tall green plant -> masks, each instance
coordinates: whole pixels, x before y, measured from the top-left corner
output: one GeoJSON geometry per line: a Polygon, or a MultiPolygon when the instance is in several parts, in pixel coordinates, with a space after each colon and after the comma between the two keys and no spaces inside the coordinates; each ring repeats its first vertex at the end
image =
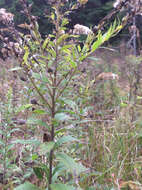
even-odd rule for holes
{"type": "MultiPolygon", "coordinates": [[[[80,189],[78,180],[79,180],[78,176],[87,169],[84,167],[67,154],[68,147],[66,147],[65,152],[63,148],[65,143],[73,143],[78,140],[69,134],[64,125],[66,123],[74,124],[74,119],[76,115],[73,109],[75,105],[73,87],[76,76],[80,71],[79,67],[84,60],[100,46],[111,37],[117,34],[121,30],[122,26],[117,24],[116,22],[110,26],[109,30],[103,34],[100,30],[96,36],[91,32],[88,33],[82,48],[77,42],[78,35],[70,34],[66,26],[69,22],[67,16],[73,9],[77,7],[76,5],[72,5],[69,11],[64,12],[64,4],[62,0],[60,0],[53,5],[51,14],[49,16],[54,26],[53,34],[48,35],[46,39],[42,39],[39,31],[37,22],[35,17],[32,16],[25,0],[22,0],[24,11],[30,22],[29,29],[31,36],[21,35],[22,40],[22,45],[18,47],[20,51],[17,58],[20,64],[20,66],[28,77],[34,89],[35,94],[38,98],[38,102],[34,101],[34,104],[40,105],[40,109],[34,110],[34,113],[40,115],[42,114],[48,117],[46,125],[48,132],[48,138],[44,139],[45,142],[39,146],[40,151],[40,155],[44,155],[47,159],[47,163],[43,164],[39,167],[35,167],[34,171],[38,178],[42,179],[46,178],[49,190],[72,189],[76,188],[80,189]],[[65,184],[65,183],[69,182],[66,177],[71,175],[73,180],[72,184],[73,186],[65,184]],[[63,175],[62,181],[62,185],[58,177],[63,175]],[[59,135],[60,131],[62,135],[59,135]]],[[[31,184],[27,183],[15,189],[29,189],[34,187],[31,184]]]]}

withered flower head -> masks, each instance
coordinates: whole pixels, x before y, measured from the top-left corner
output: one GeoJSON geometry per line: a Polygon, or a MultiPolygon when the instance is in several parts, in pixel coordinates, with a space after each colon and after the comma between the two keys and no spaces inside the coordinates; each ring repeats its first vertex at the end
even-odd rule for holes
{"type": "Polygon", "coordinates": [[[6,12],[6,9],[2,8],[0,10],[0,21],[4,24],[8,25],[13,23],[13,21],[14,15],[11,13],[6,12]]]}
{"type": "Polygon", "coordinates": [[[116,0],[113,5],[114,8],[117,8],[121,2],[120,0],[116,0]]]}
{"type": "Polygon", "coordinates": [[[78,35],[83,34],[88,35],[89,34],[93,34],[92,30],[91,30],[87,27],[83,25],[77,24],[74,26],[73,33],[73,34],[77,34],[78,35]]]}

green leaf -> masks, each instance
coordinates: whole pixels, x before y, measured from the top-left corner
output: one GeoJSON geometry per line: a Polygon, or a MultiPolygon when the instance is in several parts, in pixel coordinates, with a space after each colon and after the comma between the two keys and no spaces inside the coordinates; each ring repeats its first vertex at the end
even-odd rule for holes
{"type": "Polygon", "coordinates": [[[64,113],[58,113],[55,115],[55,119],[58,121],[65,121],[71,119],[70,116],[64,113]]]}
{"type": "Polygon", "coordinates": [[[5,143],[4,142],[0,140],[0,145],[4,145],[5,147],[5,143]]]}
{"type": "Polygon", "coordinates": [[[37,154],[33,154],[32,157],[33,162],[34,160],[38,159],[38,155],[37,154]]]}
{"type": "Polygon", "coordinates": [[[3,135],[4,135],[4,131],[2,130],[0,130],[0,134],[3,135]]]}
{"type": "Polygon", "coordinates": [[[142,96],[137,96],[137,99],[140,100],[142,99],[142,96]]]}
{"type": "Polygon", "coordinates": [[[26,46],[24,47],[25,53],[23,57],[23,60],[25,64],[28,64],[29,51],[28,47],[26,46]]]}
{"type": "Polygon", "coordinates": [[[45,49],[50,39],[51,38],[46,38],[43,43],[42,48],[45,49]]]}
{"type": "Polygon", "coordinates": [[[63,184],[51,184],[51,190],[75,190],[76,188],[75,187],[63,184]]]}
{"type": "Polygon", "coordinates": [[[78,52],[81,52],[81,46],[79,45],[77,46],[78,52]]]}
{"type": "Polygon", "coordinates": [[[67,18],[63,18],[62,21],[61,26],[64,26],[68,24],[69,22],[67,18]]]}
{"type": "Polygon", "coordinates": [[[57,42],[59,45],[62,41],[63,43],[65,39],[66,40],[69,36],[67,33],[62,35],[58,38],[57,42]]]}
{"type": "Polygon", "coordinates": [[[72,67],[72,68],[76,68],[77,67],[77,63],[75,61],[71,60],[70,59],[70,63],[72,67]]]}
{"type": "Polygon", "coordinates": [[[17,144],[15,143],[22,144],[29,144],[36,145],[36,146],[40,144],[40,141],[36,139],[26,140],[20,139],[18,139],[11,142],[13,143],[17,144]]]}
{"type": "Polygon", "coordinates": [[[44,74],[42,74],[41,78],[43,82],[48,83],[50,82],[48,77],[44,74]]]}
{"type": "Polygon", "coordinates": [[[92,56],[88,57],[88,59],[95,61],[96,61],[96,62],[101,60],[102,59],[95,57],[90,57],[92,56]]]}
{"type": "Polygon", "coordinates": [[[44,172],[42,168],[40,167],[34,167],[33,170],[38,179],[42,180],[43,178],[44,172]]]}
{"type": "Polygon", "coordinates": [[[69,49],[73,46],[70,44],[66,45],[65,45],[61,47],[60,52],[61,52],[67,49],[69,49]]]}
{"type": "Polygon", "coordinates": [[[50,126],[45,122],[41,121],[43,120],[38,119],[35,117],[30,117],[27,121],[26,123],[30,125],[36,125],[43,126],[49,129],[50,126]]]}
{"type": "Polygon", "coordinates": [[[69,99],[63,98],[64,103],[71,107],[73,110],[77,110],[78,107],[76,103],[73,101],[69,99]]]}
{"type": "Polygon", "coordinates": [[[14,151],[13,147],[16,145],[12,144],[9,144],[11,145],[7,145],[7,151],[9,151],[13,149],[14,151]]]}
{"type": "MultiPolygon", "coordinates": [[[[84,190],[94,190],[94,187],[88,187],[84,190]]],[[[114,189],[109,189],[112,190],[114,189]]]]}
{"type": "Polygon", "coordinates": [[[52,11],[50,18],[51,16],[51,18],[54,22],[55,18],[55,15],[52,11]]]}
{"type": "Polygon", "coordinates": [[[16,109],[16,113],[18,113],[33,106],[32,104],[25,104],[27,105],[23,105],[16,109]]]}
{"type": "Polygon", "coordinates": [[[102,43],[103,43],[109,39],[113,33],[112,31],[112,27],[111,25],[109,29],[102,37],[102,43]]]}
{"type": "Polygon", "coordinates": [[[9,133],[12,134],[10,133],[18,132],[16,131],[22,132],[22,130],[18,128],[13,128],[15,129],[10,129],[9,133]]]}
{"type": "Polygon", "coordinates": [[[38,73],[32,72],[32,77],[34,77],[36,79],[41,79],[41,75],[38,73]]]}
{"type": "Polygon", "coordinates": [[[37,109],[33,111],[33,113],[40,114],[47,114],[47,112],[43,110],[37,109]]]}
{"type": "Polygon", "coordinates": [[[46,64],[45,60],[40,59],[42,58],[37,58],[37,60],[40,65],[43,66],[46,64]],[[41,65],[41,64],[42,64],[43,65],[41,65]]]}
{"type": "Polygon", "coordinates": [[[70,50],[71,49],[66,49],[68,48],[64,49],[64,53],[68,54],[65,56],[68,56],[69,59],[72,53],[70,50]]]}
{"type": "Polygon", "coordinates": [[[48,49],[48,51],[51,55],[52,57],[56,58],[56,52],[53,48],[49,48],[51,49],[48,49]]]}
{"type": "Polygon", "coordinates": [[[34,185],[28,182],[25,182],[24,184],[17,186],[19,187],[14,188],[14,190],[42,190],[40,189],[34,185]]]}
{"type": "Polygon", "coordinates": [[[63,144],[64,143],[75,141],[77,141],[79,140],[69,135],[67,136],[65,136],[61,137],[58,141],[57,139],[56,146],[57,147],[63,144]]]}
{"type": "Polygon", "coordinates": [[[57,154],[56,158],[58,158],[56,159],[60,161],[59,162],[63,163],[63,164],[66,168],[68,170],[74,175],[74,174],[78,175],[86,170],[86,168],[82,165],[79,163],[75,162],[73,158],[69,157],[68,155],[63,153],[58,153],[60,154],[57,154]]]}
{"type": "Polygon", "coordinates": [[[97,41],[94,42],[91,48],[92,52],[94,52],[102,43],[102,37],[99,36],[97,40],[97,41]]]}
{"type": "Polygon", "coordinates": [[[41,143],[39,147],[39,152],[38,150],[39,154],[39,155],[43,156],[41,155],[47,155],[45,154],[49,152],[54,148],[55,142],[44,142],[46,143],[41,143]]]}
{"type": "Polygon", "coordinates": [[[55,133],[57,136],[59,133],[59,136],[61,136],[65,134],[66,130],[65,128],[63,128],[56,130],[55,133]]]}
{"type": "Polygon", "coordinates": [[[66,169],[64,165],[60,163],[53,169],[53,179],[52,177],[53,184],[58,178],[58,176],[61,176],[64,172],[66,169]]]}
{"type": "Polygon", "coordinates": [[[122,102],[120,105],[120,107],[127,107],[129,105],[126,103],[122,102]]]}

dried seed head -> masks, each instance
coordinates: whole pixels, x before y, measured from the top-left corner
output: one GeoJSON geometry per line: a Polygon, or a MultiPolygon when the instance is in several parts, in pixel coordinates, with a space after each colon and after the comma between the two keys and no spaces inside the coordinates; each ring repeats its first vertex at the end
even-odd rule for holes
{"type": "Polygon", "coordinates": [[[11,13],[6,12],[6,9],[2,8],[0,10],[0,20],[3,24],[8,25],[14,24],[13,23],[14,15],[11,13]]]}
{"type": "Polygon", "coordinates": [[[77,34],[78,35],[83,34],[88,35],[89,34],[93,34],[92,30],[91,30],[87,27],[83,25],[77,24],[74,26],[73,33],[73,34],[77,34]]]}

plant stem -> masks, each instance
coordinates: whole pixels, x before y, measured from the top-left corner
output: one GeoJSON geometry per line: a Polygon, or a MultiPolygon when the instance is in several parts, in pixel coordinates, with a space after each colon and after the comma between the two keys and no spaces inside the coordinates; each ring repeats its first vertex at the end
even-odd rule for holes
{"type": "MultiPolygon", "coordinates": [[[[54,124],[55,110],[55,90],[57,90],[53,88],[52,104],[52,119],[51,134],[51,141],[54,141],[54,124]]],[[[53,160],[53,152],[54,154],[53,150],[53,148],[50,152],[49,161],[49,190],[50,190],[50,184],[52,184],[52,174],[53,160]]]]}
{"type": "MultiPolygon", "coordinates": [[[[58,66],[59,52],[58,47],[57,40],[59,36],[58,31],[59,33],[59,19],[57,16],[56,28],[57,33],[56,34],[56,43],[55,47],[56,57],[54,64],[55,62],[55,68],[54,75],[53,79],[52,84],[53,89],[51,98],[52,102],[52,106],[51,111],[52,116],[51,120],[52,118],[51,133],[51,141],[54,141],[54,134],[55,128],[54,123],[55,113],[56,99],[55,95],[56,97],[57,85],[57,72],[58,66]]],[[[52,184],[52,175],[53,161],[53,157],[54,151],[53,148],[50,152],[49,161],[49,182],[48,186],[49,190],[51,190],[50,184],[52,184]]],[[[57,3],[57,12],[59,9],[59,3],[57,3]]]]}

